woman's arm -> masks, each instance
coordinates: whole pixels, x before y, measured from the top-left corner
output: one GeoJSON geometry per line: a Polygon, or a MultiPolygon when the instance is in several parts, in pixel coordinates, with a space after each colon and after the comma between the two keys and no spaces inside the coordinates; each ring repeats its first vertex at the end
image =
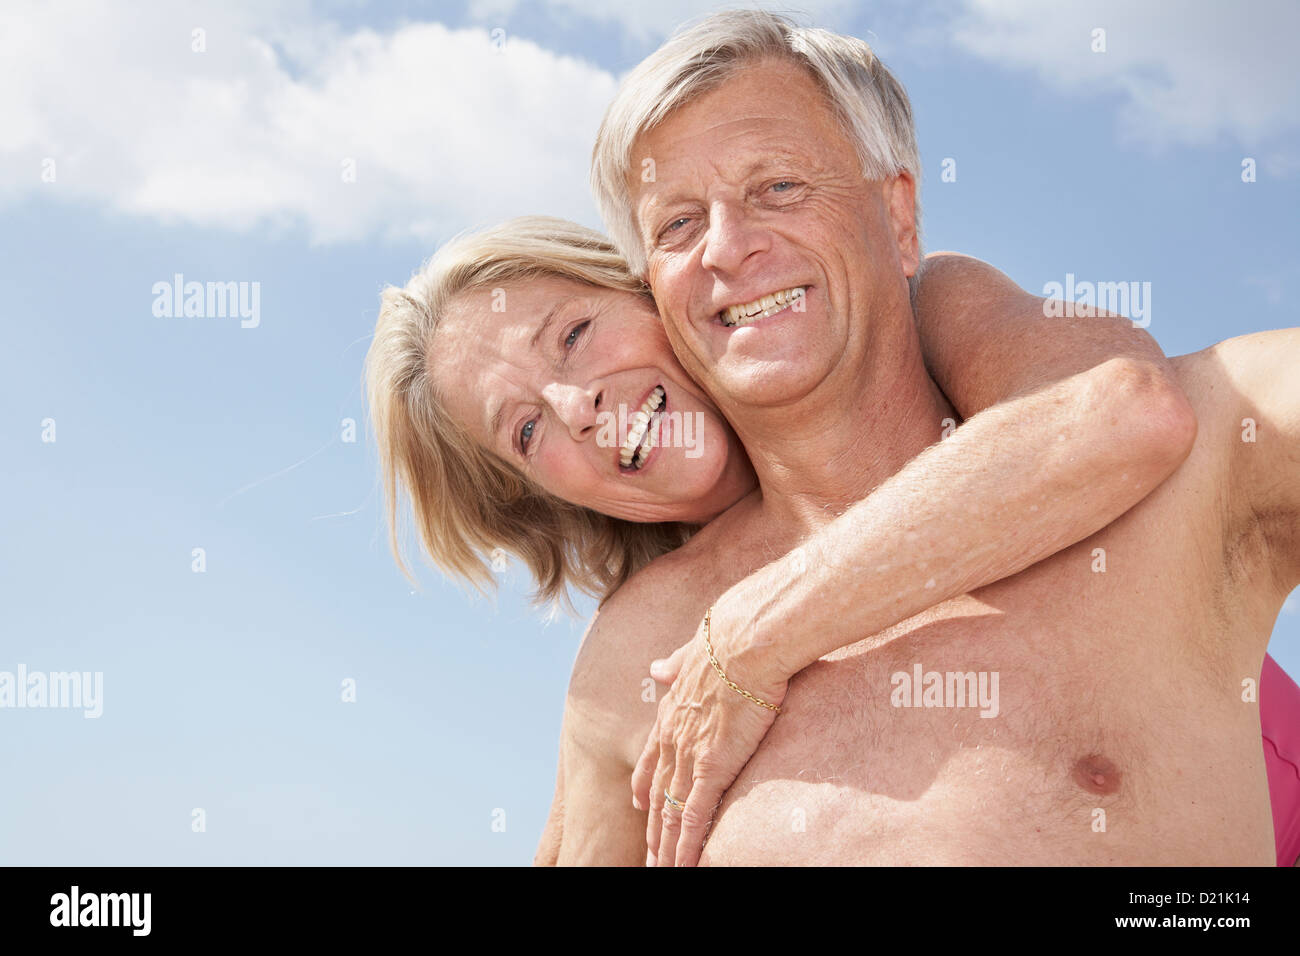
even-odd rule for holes
{"type": "Polygon", "coordinates": [[[714,633],[726,634],[745,623],[774,640],[757,654],[791,675],[830,651],[885,629],[944,600],[1010,576],[1099,531],[1143,499],[1184,461],[1195,439],[1197,420],[1165,357],[1150,335],[1127,319],[1103,313],[1084,318],[1046,317],[1043,299],[1025,292],[994,267],[970,257],[943,253],[929,258],[915,306],[923,350],[934,379],[966,421],[790,554],[732,588],[714,610],[714,633]]]}
{"type": "Polygon", "coordinates": [[[592,719],[597,709],[588,702],[575,700],[571,692],[561,733],[560,755],[556,794],[533,864],[539,866],[642,866],[647,853],[644,843],[645,814],[631,806],[625,799],[630,757],[625,754],[626,747],[609,728],[616,721],[592,719]]]}
{"type": "MultiPolygon", "coordinates": [[[[1100,530],[1145,497],[1183,462],[1195,440],[1196,418],[1167,361],[1150,336],[1121,317],[1055,318],[1046,316],[1042,299],[1025,292],[991,266],[969,257],[942,254],[928,259],[915,304],[923,348],[933,376],[966,421],[793,551],[730,588],[713,607],[710,631],[714,652],[730,679],[763,699],[779,704],[789,678],[825,654],[879,633],[937,603],[1009,576],[1100,530]]],[[[648,834],[661,863],[695,863],[710,814],[771,723],[734,713],[739,707],[759,708],[720,683],[698,637],[651,671],[658,680],[677,682],[660,700],[659,720],[633,776],[633,794],[655,814],[663,809],[662,788],[672,780],[673,752],[709,753],[708,778],[697,774],[676,849],[648,834]],[[683,737],[686,724],[700,728],[683,737]]]]}
{"type": "Polygon", "coordinates": [[[627,783],[648,716],[642,708],[654,706],[642,697],[646,663],[652,651],[633,636],[662,629],[654,609],[657,599],[674,575],[648,567],[617,590],[594,615],[578,650],[567,691],[561,733],[556,793],[536,862],[560,865],[642,866],[646,861],[646,813],[627,802],[627,783]],[[629,699],[639,703],[629,708],[629,699]]]}
{"type": "Polygon", "coordinates": [[[562,755],[558,763],[556,787],[552,805],[535,853],[533,866],[556,866],[559,858],[563,830],[564,780],[563,771],[564,767],[562,755]]]}

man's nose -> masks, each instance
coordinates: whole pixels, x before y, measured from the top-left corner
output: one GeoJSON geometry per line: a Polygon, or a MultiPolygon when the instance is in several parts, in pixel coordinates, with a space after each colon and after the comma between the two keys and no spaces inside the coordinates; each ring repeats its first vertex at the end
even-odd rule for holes
{"type": "Polygon", "coordinates": [[[705,239],[705,247],[701,261],[705,268],[725,273],[736,272],[749,256],[767,247],[767,232],[754,219],[742,202],[716,202],[709,209],[710,220],[705,239]]]}
{"type": "Polygon", "coordinates": [[[598,383],[582,386],[564,383],[553,383],[543,388],[543,397],[560,420],[570,431],[575,440],[581,440],[589,435],[598,424],[598,416],[604,401],[604,390],[598,383]]]}

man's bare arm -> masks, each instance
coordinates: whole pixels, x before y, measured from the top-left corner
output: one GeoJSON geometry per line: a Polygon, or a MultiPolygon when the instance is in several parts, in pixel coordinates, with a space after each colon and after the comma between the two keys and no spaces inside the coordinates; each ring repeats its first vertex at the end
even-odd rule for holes
{"type": "MultiPolygon", "coordinates": [[[[1176,400],[1186,418],[1191,418],[1190,406],[1176,384],[1172,365],[1152,336],[1123,317],[1094,308],[1085,316],[1085,306],[1074,305],[1074,317],[1045,314],[1046,300],[1023,289],[996,268],[974,257],[948,252],[930,253],[913,307],[927,369],[964,419],[1015,397],[1095,369],[1112,359],[1122,359],[1149,372],[1161,391],[1161,401],[1176,400]]],[[[1077,437],[1106,438],[1107,430],[1102,431],[1077,437]]]]}

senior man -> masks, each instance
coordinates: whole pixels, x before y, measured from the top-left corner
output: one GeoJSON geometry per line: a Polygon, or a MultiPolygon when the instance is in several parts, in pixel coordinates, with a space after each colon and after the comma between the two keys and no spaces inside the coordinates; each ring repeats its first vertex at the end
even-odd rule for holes
{"type": "MultiPolygon", "coordinates": [[[[665,829],[659,862],[672,862],[684,809],[689,851],[721,798],[701,863],[1096,863],[1269,864],[1273,838],[1254,694],[1274,616],[1300,577],[1300,393],[1292,371],[1300,357],[1296,330],[1244,337],[1173,362],[1201,426],[1185,465],[1140,504],[1097,534],[999,583],[962,595],[943,567],[933,568],[936,592],[957,595],[844,649],[825,645],[821,622],[882,603],[833,593],[803,626],[762,644],[736,622],[769,613],[790,580],[828,557],[797,545],[931,449],[955,414],[925,370],[910,309],[909,282],[919,265],[914,180],[900,156],[914,140],[906,96],[858,40],[791,28],[780,17],[724,14],[675,39],[636,70],[611,108],[596,149],[596,186],[609,227],[631,262],[643,264],[678,355],[735,426],[755,465],[760,487],[680,549],[641,572],[602,607],[578,653],[565,720],[559,861],[636,862],[645,815],[631,805],[620,768],[649,725],[626,695],[647,656],[701,631],[673,661],[680,670],[637,776],[638,800],[665,829]],[[950,699],[924,675],[974,675],[977,701],[950,699]],[[789,552],[737,591],[726,591],[775,555],[789,552]],[[776,599],[755,601],[752,582],[766,578],[776,599]]],[[[862,568],[864,594],[884,579],[895,556],[881,555],[881,566],[862,568]]],[[[918,513],[944,505],[918,498],[918,513]]]]}

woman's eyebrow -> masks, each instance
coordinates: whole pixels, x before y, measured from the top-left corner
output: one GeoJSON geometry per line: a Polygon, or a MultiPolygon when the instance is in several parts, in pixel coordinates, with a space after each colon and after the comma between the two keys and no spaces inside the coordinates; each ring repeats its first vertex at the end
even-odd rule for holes
{"type": "MultiPolygon", "coordinates": [[[[562,310],[573,299],[561,299],[554,304],[544,317],[529,341],[529,350],[534,349],[547,330],[553,326],[556,318],[562,310]]],[[[497,405],[491,417],[488,434],[495,436],[500,433],[502,421],[505,411],[506,401],[497,405]]]]}
{"type": "Polygon", "coordinates": [[[488,434],[494,437],[500,434],[501,426],[506,404],[505,402],[500,402],[497,406],[491,418],[488,434]]]}
{"type": "Polygon", "coordinates": [[[571,299],[559,300],[553,305],[544,318],[530,340],[529,345],[530,349],[535,348],[538,342],[541,338],[553,324],[556,316],[571,299]]]}

